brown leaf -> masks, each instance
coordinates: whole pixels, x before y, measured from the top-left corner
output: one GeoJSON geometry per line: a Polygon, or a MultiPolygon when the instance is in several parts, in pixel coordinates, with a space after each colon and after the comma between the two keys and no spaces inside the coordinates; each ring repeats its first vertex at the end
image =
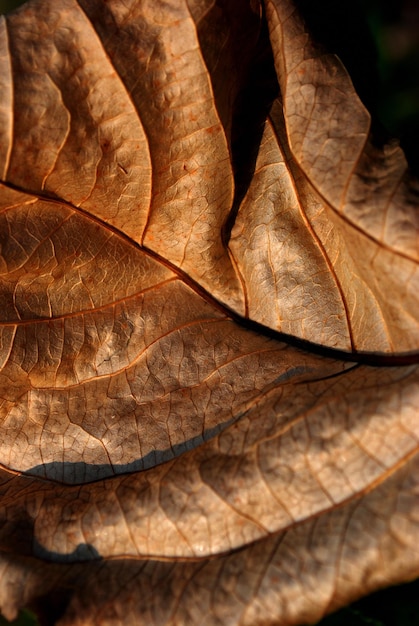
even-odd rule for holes
{"type": "Polygon", "coordinates": [[[194,0],[169,2],[33,0],[1,22],[0,156],[2,176],[0,222],[0,429],[0,609],[11,620],[22,606],[32,605],[60,624],[214,624],[249,625],[314,623],[326,613],[374,589],[419,575],[417,462],[418,456],[418,210],[402,152],[394,144],[378,150],[369,131],[369,118],[339,60],[314,44],[289,0],[254,2],[194,0]]]}

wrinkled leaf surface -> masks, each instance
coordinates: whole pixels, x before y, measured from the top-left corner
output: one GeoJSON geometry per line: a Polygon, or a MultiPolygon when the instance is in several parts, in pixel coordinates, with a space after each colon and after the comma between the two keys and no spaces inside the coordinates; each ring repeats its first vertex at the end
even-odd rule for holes
{"type": "Polygon", "coordinates": [[[21,607],[59,597],[59,625],[105,624],[294,625],[317,622],[324,614],[376,588],[415,577],[419,572],[418,402],[419,293],[417,185],[410,180],[402,151],[394,143],[379,148],[370,132],[370,119],[340,61],[312,41],[301,18],[288,0],[259,2],[209,1],[32,0],[0,25],[0,150],[1,192],[0,231],[0,610],[11,620],[21,607]]]}

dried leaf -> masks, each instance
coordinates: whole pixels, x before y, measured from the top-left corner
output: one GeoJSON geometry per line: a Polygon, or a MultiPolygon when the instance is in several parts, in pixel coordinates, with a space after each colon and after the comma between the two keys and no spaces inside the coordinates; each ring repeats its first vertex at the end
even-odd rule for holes
{"type": "Polygon", "coordinates": [[[418,461],[418,215],[415,183],[409,180],[403,153],[394,144],[378,149],[369,131],[369,117],[339,60],[314,44],[289,0],[244,3],[233,0],[145,1],[33,0],[1,22],[0,160],[2,175],[0,226],[0,415],[0,609],[10,620],[27,604],[41,608],[58,597],[58,624],[253,625],[314,623],[328,612],[376,588],[415,577],[419,574],[417,465],[418,461]]]}

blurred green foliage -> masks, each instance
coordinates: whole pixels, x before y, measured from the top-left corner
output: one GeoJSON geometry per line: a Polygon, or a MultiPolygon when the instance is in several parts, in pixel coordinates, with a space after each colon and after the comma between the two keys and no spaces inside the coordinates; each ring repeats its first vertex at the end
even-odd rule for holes
{"type": "Polygon", "coordinates": [[[366,16],[377,51],[378,60],[377,64],[380,78],[377,105],[378,116],[392,135],[399,137],[413,170],[419,176],[419,152],[418,148],[419,136],[419,3],[415,0],[388,1],[384,3],[380,0],[363,0],[367,9],[366,16]]]}
{"type": "Polygon", "coordinates": [[[0,13],[3,14],[7,13],[13,10],[19,6],[24,3],[24,0],[0,0],[0,13]]]}
{"type": "Polygon", "coordinates": [[[27,610],[22,610],[17,619],[12,622],[7,621],[5,618],[0,615],[0,626],[40,626],[36,616],[32,612],[27,610]]]}

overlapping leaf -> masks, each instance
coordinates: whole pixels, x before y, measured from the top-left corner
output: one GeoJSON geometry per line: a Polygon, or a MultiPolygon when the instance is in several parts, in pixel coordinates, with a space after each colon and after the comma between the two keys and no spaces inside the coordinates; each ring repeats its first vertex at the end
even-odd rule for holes
{"type": "Polygon", "coordinates": [[[417,516],[418,384],[418,211],[399,147],[376,148],[369,134],[369,118],[339,61],[314,45],[288,0],[259,3],[194,1],[151,2],[32,1],[2,22],[1,56],[3,99],[0,115],[2,188],[0,273],[1,333],[0,405],[1,417],[1,545],[0,608],[10,618],[24,605],[62,593],[61,624],[298,624],[317,621],[324,613],[372,589],[415,576],[419,569],[417,516]]]}

